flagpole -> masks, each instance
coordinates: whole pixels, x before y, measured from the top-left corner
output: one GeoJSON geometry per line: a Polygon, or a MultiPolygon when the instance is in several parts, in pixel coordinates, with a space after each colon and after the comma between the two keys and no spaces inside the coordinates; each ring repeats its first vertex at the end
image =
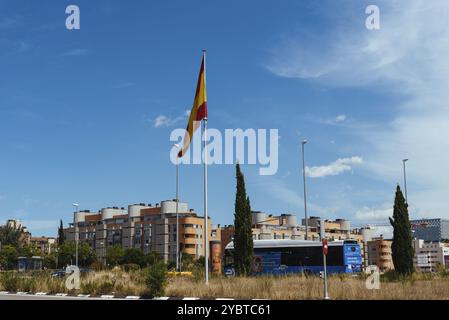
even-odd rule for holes
{"type": "MultiPolygon", "coordinates": [[[[207,117],[203,118],[204,140],[204,148],[203,146],[204,152],[204,225],[205,235],[204,239],[205,255],[205,284],[209,286],[209,251],[208,240],[209,236],[208,231],[208,187],[207,182],[208,184],[207,171],[207,143],[206,145],[207,137],[207,117]]],[[[206,50],[203,50],[204,72],[204,83],[206,83],[206,50]]]]}

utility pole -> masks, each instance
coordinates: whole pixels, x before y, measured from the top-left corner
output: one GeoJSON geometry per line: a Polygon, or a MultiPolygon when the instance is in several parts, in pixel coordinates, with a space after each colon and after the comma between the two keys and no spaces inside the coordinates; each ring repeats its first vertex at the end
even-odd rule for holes
{"type": "Polygon", "coordinates": [[[78,243],[79,239],[78,228],[78,220],[79,204],[75,203],[71,204],[75,207],[75,217],[74,221],[75,225],[75,260],[76,262],[75,264],[78,268],[78,243]]]}
{"type": "Polygon", "coordinates": [[[308,222],[307,209],[306,190],[306,179],[305,166],[304,147],[307,142],[307,140],[303,140],[301,146],[302,144],[302,157],[303,177],[303,181],[304,199],[304,203],[305,223],[305,240],[308,240],[308,222]]]}
{"type": "Polygon", "coordinates": [[[410,159],[405,159],[401,160],[403,161],[403,169],[404,179],[404,183],[405,199],[408,206],[407,190],[406,177],[406,162],[410,159]]]}

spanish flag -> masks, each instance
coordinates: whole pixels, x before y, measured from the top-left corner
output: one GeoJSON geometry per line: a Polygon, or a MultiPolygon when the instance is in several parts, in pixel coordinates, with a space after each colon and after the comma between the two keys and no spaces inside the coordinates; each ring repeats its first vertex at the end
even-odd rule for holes
{"type": "Polygon", "coordinates": [[[200,125],[200,121],[206,118],[207,120],[207,100],[206,87],[205,64],[205,53],[203,52],[202,62],[199,74],[195,97],[186,130],[186,133],[183,141],[183,145],[182,150],[178,153],[178,157],[183,157],[188,149],[190,145],[194,132],[198,129],[200,125]]]}

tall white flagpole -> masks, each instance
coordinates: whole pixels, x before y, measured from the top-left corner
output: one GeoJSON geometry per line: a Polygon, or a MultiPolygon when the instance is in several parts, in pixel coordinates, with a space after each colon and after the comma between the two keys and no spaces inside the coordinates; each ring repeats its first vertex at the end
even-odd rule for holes
{"type": "MultiPolygon", "coordinates": [[[[207,181],[208,183],[207,172],[207,143],[206,145],[207,139],[207,117],[203,118],[204,140],[204,148],[203,146],[204,154],[204,225],[205,235],[204,239],[205,255],[205,281],[206,285],[209,285],[209,244],[208,240],[209,236],[208,229],[208,188],[207,181]]],[[[206,87],[206,50],[203,50],[204,68],[204,84],[206,87]]]]}

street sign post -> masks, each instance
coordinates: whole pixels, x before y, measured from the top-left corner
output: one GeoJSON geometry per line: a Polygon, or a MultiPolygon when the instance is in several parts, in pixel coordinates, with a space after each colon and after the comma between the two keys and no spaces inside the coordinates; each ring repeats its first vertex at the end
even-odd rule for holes
{"type": "Polygon", "coordinates": [[[329,300],[327,281],[327,262],[326,258],[328,251],[328,245],[327,240],[325,237],[325,223],[324,219],[320,219],[320,232],[323,248],[323,257],[324,285],[324,300],[329,300]]]}

